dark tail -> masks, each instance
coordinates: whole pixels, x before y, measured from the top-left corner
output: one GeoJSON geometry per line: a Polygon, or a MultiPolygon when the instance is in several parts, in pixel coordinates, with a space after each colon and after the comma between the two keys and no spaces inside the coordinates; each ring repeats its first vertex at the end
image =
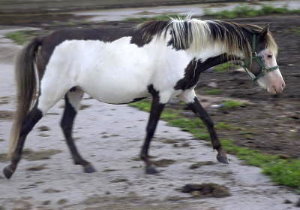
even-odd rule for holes
{"type": "Polygon", "coordinates": [[[13,124],[11,131],[9,143],[9,148],[8,155],[11,156],[15,149],[18,140],[20,136],[20,130],[25,117],[30,110],[35,100],[38,89],[37,87],[39,82],[38,79],[37,72],[35,69],[35,62],[36,54],[41,43],[41,38],[35,38],[21,51],[17,58],[15,70],[16,87],[17,91],[16,111],[13,124]]]}

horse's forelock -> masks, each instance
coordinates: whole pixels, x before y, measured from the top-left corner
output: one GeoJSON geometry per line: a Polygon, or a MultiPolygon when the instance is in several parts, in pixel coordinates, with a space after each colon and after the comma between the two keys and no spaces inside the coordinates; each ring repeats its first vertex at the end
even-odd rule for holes
{"type": "Polygon", "coordinates": [[[267,33],[266,40],[267,38],[266,43],[267,46],[266,47],[271,50],[272,53],[276,56],[277,56],[278,50],[278,46],[275,41],[273,37],[271,32],[270,31],[267,33]]]}
{"type": "Polygon", "coordinates": [[[208,23],[211,33],[211,37],[213,41],[217,41],[222,42],[226,49],[228,53],[229,54],[236,55],[240,53],[244,54],[245,57],[250,57],[251,55],[251,38],[247,32],[245,31],[249,30],[240,24],[231,22],[223,21],[208,21],[208,23]]]}

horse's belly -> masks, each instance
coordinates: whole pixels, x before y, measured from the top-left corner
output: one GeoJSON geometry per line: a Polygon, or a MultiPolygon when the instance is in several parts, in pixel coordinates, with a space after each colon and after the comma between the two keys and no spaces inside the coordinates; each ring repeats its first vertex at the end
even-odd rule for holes
{"type": "Polygon", "coordinates": [[[127,76],[123,75],[119,75],[119,79],[111,75],[107,76],[101,75],[103,76],[95,77],[93,79],[89,79],[85,84],[81,85],[84,91],[90,95],[94,98],[100,101],[113,104],[119,104],[128,103],[133,101],[139,98],[148,97],[149,95],[147,88],[147,82],[142,79],[140,80],[136,79],[132,79],[132,76],[128,75],[127,76]]]}
{"type": "Polygon", "coordinates": [[[141,98],[148,97],[149,95],[147,91],[146,90],[144,91],[137,90],[135,91],[129,90],[122,88],[116,88],[109,90],[110,89],[105,89],[97,91],[85,91],[94,98],[102,102],[113,104],[124,104],[129,103],[141,98]]]}

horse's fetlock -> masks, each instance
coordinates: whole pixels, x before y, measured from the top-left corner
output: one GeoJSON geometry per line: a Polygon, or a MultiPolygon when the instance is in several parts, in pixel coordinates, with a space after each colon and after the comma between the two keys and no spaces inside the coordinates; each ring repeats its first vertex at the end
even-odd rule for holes
{"type": "Polygon", "coordinates": [[[213,145],[213,149],[219,151],[217,152],[221,152],[223,149],[222,150],[222,145],[219,143],[215,144],[217,145],[213,145]]]}
{"type": "Polygon", "coordinates": [[[146,162],[147,160],[148,162],[148,155],[141,153],[140,155],[140,159],[146,162]]]}

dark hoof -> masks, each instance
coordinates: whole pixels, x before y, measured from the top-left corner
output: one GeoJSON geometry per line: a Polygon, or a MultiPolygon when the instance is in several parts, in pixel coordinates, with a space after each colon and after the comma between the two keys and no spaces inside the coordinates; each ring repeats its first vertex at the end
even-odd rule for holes
{"type": "Polygon", "coordinates": [[[8,166],[7,166],[3,169],[3,173],[6,178],[9,179],[10,179],[14,172],[14,171],[9,164],[8,166]]]}
{"type": "Polygon", "coordinates": [[[159,170],[158,172],[155,167],[151,165],[147,166],[145,168],[145,173],[147,174],[154,175],[159,174],[159,170]]]}
{"type": "Polygon", "coordinates": [[[225,153],[223,151],[222,153],[218,153],[217,155],[217,159],[220,163],[229,164],[229,162],[225,153]]]}
{"type": "Polygon", "coordinates": [[[83,166],[84,168],[84,172],[87,173],[91,173],[96,172],[95,168],[90,164],[83,166]]]}

